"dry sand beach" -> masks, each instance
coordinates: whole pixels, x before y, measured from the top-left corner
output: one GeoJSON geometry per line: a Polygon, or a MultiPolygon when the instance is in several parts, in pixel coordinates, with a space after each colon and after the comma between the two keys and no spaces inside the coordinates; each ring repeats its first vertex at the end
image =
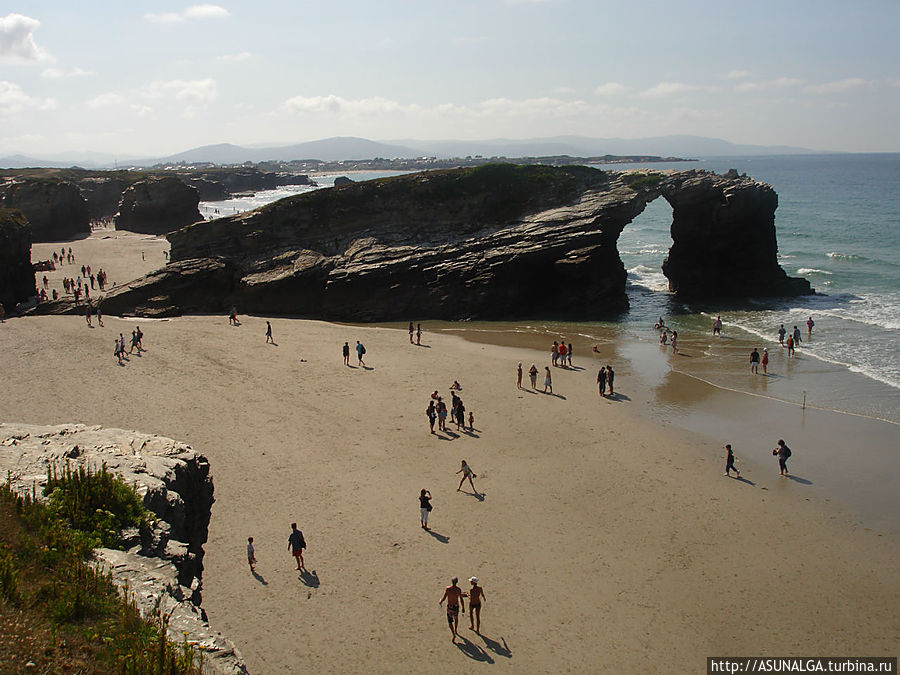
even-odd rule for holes
{"type": "MultiPolygon", "coordinates": [[[[693,405],[692,413],[719,420],[739,416],[745,402],[738,393],[725,399],[689,378],[667,378],[662,391],[642,385],[643,356],[630,366],[618,355],[617,401],[599,399],[594,378],[601,361],[576,340],[576,370],[553,369],[553,396],[515,389],[515,363],[549,365],[549,354],[523,345],[484,344],[424,325],[423,347],[410,346],[406,330],[274,318],[274,346],[265,343],[266,317],[241,316],[241,326],[229,326],[226,316],[196,316],[154,321],[104,317],[105,328],[88,328],[81,317],[26,317],[0,324],[0,361],[6,384],[0,391],[0,420],[42,424],[81,422],[156,433],[187,442],[210,459],[216,496],[206,549],[203,604],[212,625],[238,644],[252,673],[508,671],[527,673],[588,672],[702,672],[713,655],[897,655],[900,596],[900,548],[896,534],[861,522],[815,486],[820,478],[797,453],[791,461],[802,481],[779,478],[774,458],[764,456],[782,432],[777,414],[765,420],[754,448],[730,438],[696,435],[664,420],[666,391],[693,405]],[[480,636],[467,629],[469,616],[460,616],[461,640],[453,643],[438,599],[454,574],[462,581],[475,574],[486,591],[480,636]],[[448,399],[454,378],[475,421],[473,432],[430,435],[424,411],[434,388],[448,399]],[[146,351],[119,367],[113,355],[113,337],[141,325],[146,351]],[[286,545],[291,522],[296,520],[308,541],[305,566],[316,574],[298,575],[286,545]],[[342,366],[341,344],[365,343],[367,369],[342,366]],[[432,533],[420,529],[417,494],[424,487],[433,493],[432,533]],[[469,460],[481,498],[456,490],[460,460],[469,460]],[[733,441],[744,480],[725,479],[723,443],[733,441]],[[247,536],[255,537],[258,576],[251,575],[244,555],[247,536]]],[[[164,240],[102,231],[71,245],[80,263],[105,268],[116,282],[163,264],[164,240]]],[[[896,441],[896,426],[844,429],[842,421],[822,416],[806,424],[826,425],[822,438],[848,433],[880,446],[896,441]]],[[[61,245],[34,245],[36,261],[61,245]]],[[[886,503],[888,521],[896,522],[896,501],[886,503]]],[[[866,477],[845,471],[864,491],[866,477]]],[[[66,266],[51,275],[57,288],[66,266]]]]}

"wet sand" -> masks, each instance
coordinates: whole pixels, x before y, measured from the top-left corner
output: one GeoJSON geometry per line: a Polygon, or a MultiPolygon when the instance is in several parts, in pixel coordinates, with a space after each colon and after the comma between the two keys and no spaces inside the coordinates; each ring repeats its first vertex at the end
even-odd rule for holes
{"type": "MultiPolygon", "coordinates": [[[[576,341],[575,369],[553,370],[554,395],[515,389],[515,363],[547,365],[547,349],[471,342],[429,323],[421,347],[410,346],[405,329],[271,318],[276,346],[265,344],[265,317],[242,317],[242,326],[229,327],[226,317],[198,316],[152,321],[105,317],[106,329],[86,327],[83,317],[26,317],[0,325],[0,368],[18,376],[0,391],[0,419],[42,424],[73,421],[158,433],[190,443],[210,460],[216,491],[205,561],[203,604],[212,623],[239,645],[252,672],[435,672],[489,665],[513,672],[644,672],[647,668],[696,673],[711,655],[896,654],[900,543],[890,532],[863,527],[823,489],[826,483],[804,445],[783,434],[795,450],[791,465],[808,484],[778,477],[773,458],[764,454],[777,439],[768,420],[757,443],[734,440],[743,479],[724,478],[723,437],[693,433],[674,421],[690,417],[679,404],[719,420],[746,412],[747,402],[669,370],[667,363],[610,337],[597,358],[576,341]],[[452,576],[477,575],[486,591],[480,637],[460,623],[465,640],[453,645],[438,599],[452,576]],[[474,431],[430,435],[424,411],[432,389],[446,394],[454,378],[462,383],[461,397],[475,414],[474,431]],[[141,325],[147,351],[120,367],[112,354],[112,337],[141,325]],[[297,575],[286,546],[292,520],[305,530],[309,575],[297,575]],[[617,399],[600,399],[595,388],[596,364],[609,359],[617,367],[617,399]],[[342,366],[339,345],[359,339],[367,346],[367,369],[342,366]],[[433,493],[432,534],[420,529],[417,494],[423,486],[433,493]],[[456,490],[462,458],[472,465],[481,497],[456,490]],[[247,535],[255,538],[258,577],[251,576],[243,551],[247,535]]],[[[91,267],[136,264],[141,248],[122,235],[89,253],[72,244],[80,263],[96,255],[91,267]]]]}

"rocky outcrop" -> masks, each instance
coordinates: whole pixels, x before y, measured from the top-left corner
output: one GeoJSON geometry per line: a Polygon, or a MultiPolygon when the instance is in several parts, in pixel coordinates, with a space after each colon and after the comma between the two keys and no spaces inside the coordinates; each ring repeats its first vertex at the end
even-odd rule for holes
{"type": "Polygon", "coordinates": [[[126,189],[121,198],[115,220],[115,229],[151,234],[163,234],[203,219],[198,209],[199,197],[196,189],[187,185],[174,175],[154,177],[139,181],[126,189]]]}
{"type": "Polygon", "coordinates": [[[335,178],[333,183],[334,187],[339,187],[351,184],[355,182],[347,176],[339,176],[335,178]]]}
{"type": "Polygon", "coordinates": [[[110,572],[116,585],[131,592],[146,617],[156,610],[171,617],[168,626],[169,638],[180,645],[185,638],[204,654],[204,661],[216,673],[246,673],[242,659],[232,643],[210,628],[200,604],[202,589],[203,552],[213,499],[213,487],[208,461],[185,444],[158,436],[78,424],[43,426],[3,423],[0,427],[0,474],[9,476],[13,489],[22,493],[40,493],[46,478],[48,465],[99,468],[103,464],[135,486],[145,505],[157,518],[148,531],[128,530],[119,533],[126,550],[100,549],[96,551],[97,563],[110,572]]]}
{"type": "Polygon", "coordinates": [[[91,175],[81,179],[76,183],[87,201],[90,219],[98,219],[112,217],[116,214],[123,192],[131,185],[136,182],[139,178],[122,176],[123,172],[118,172],[118,175],[103,177],[91,175]]]}
{"type": "Polygon", "coordinates": [[[31,299],[36,295],[35,276],[31,260],[31,227],[24,215],[16,211],[0,208],[0,303],[7,314],[13,311],[18,303],[31,299]]]}
{"type": "Polygon", "coordinates": [[[757,295],[770,296],[776,295],[789,296],[811,293],[807,280],[788,277],[777,263],[777,246],[775,220],[778,197],[772,187],[739,175],[733,170],[723,176],[707,173],[689,172],[668,177],[661,186],[661,193],[674,209],[671,230],[673,243],[662,267],[672,290],[685,299],[724,299],[757,295]]]}
{"type": "Polygon", "coordinates": [[[178,175],[188,184],[197,187],[200,191],[200,199],[206,201],[214,201],[224,199],[230,194],[274,189],[287,185],[316,185],[306,174],[281,173],[271,172],[250,168],[225,168],[194,172],[183,172],[178,175]]]}
{"type": "Polygon", "coordinates": [[[33,241],[38,242],[64,241],[89,234],[89,211],[86,201],[77,187],[68,181],[39,178],[29,178],[17,181],[6,187],[2,205],[7,208],[21,211],[31,225],[33,241]]]}
{"type": "Polygon", "coordinates": [[[688,298],[716,298],[811,293],[806,280],[789,280],[776,261],[774,211],[778,201],[771,187],[744,177],[718,175],[702,171],[670,172],[606,172],[585,167],[491,165],[477,168],[430,172],[351,184],[287,198],[248,213],[192,225],[169,234],[172,263],[154,275],[107,294],[107,312],[140,312],[149,307],[155,315],[215,311],[236,305],[243,311],[359,321],[395,320],[410,317],[504,319],[539,317],[589,320],[626,309],[625,272],[615,244],[621,232],[652,200],[662,196],[673,205],[673,246],[665,267],[673,289],[688,298]],[[747,255],[747,242],[754,242],[754,255],[747,255]],[[703,257],[690,259],[692,248],[703,257]]]}

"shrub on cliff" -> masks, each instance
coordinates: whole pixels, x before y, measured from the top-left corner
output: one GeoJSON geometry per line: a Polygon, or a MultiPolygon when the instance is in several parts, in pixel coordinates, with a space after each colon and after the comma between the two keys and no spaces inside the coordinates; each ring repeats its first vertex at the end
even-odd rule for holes
{"type": "Polygon", "coordinates": [[[112,548],[120,548],[119,532],[126,527],[141,527],[147,523],[149,514],[133,487],[129,486],[121,477],[108,471],[105,464],[97,472],[80,466],[75,472],[68,465],[61,474],[55,466],[51,466],[43,494],[48,497],[48,506],[55,515],[75,529],[96,541],[96,545],[112,548]]]}

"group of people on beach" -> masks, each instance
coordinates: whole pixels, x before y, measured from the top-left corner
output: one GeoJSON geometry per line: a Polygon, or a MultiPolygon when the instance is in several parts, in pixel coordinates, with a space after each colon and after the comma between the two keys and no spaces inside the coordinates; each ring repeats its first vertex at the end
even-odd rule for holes
{"type": "Polygon", "coordinates": [[[138,325],[132,332],[130,347],[126,353],[126,338],[121,331],[119,337],[115,339],[114,354],[117,357],[119,365],[124,365],[124,361],[127,360],[127,356],[133,353],[136,348],[138,355],[144,350],[142,344],[143,333],[138,325]]]}
{"type": "MultiPolygon", "coordinates": [[[[461,398],[456,393],[462,388],[458,381],[454,381],[450,388],[451,394],[451,406],[449,410],[438,390],[433,391],[425,413],[428,418],[431,434],[436,434],[434,426],[437,421],[439,431],[447,431],[446,422],[448,414],[452,422],[456,423],[457,431],[464,431],[466,427],[466,408],[461,398]]],[[[474,412],[469,410],[468,419],[468,426],[470,432],[474,429],[474,412]]]]}

